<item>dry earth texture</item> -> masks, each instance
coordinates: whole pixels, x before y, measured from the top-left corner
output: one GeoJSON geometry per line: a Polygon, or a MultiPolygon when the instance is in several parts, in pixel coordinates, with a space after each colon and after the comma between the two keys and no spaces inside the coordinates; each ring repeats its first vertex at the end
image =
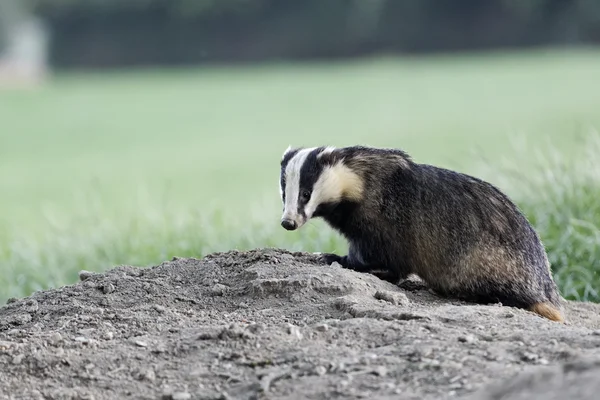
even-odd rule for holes
{"type": "Polygon", "coordinates": [[[600,389],[600,305],[570,302],[566,307],[567,324],[553,323],[529,312],[499,305],[474,305],[436,297],[415,279],[398,287],[371,275],[317,264],[315,255],[269,249],[212,254],[202,259],[176,259],[152,268],[119,267],[102,274],[81,272],[81,283],[38,293],[23,299],[13,300],[0,309],[0,399],[251,399],[270,398],[293,399],[355,398],[382,399],[596,399],[600,389]]]}

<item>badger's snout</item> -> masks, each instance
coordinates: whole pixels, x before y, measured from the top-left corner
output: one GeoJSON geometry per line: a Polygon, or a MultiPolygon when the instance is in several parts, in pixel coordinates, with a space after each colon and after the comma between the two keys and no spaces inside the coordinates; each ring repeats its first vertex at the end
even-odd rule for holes
{"type": "Polygon", "coordinates": [[[295,221],[288,219],[282,219],[281,223],[282,227],[286,229],[287,230],[292,231],[296,229],[297,229],[298,225],[295,221]]]}

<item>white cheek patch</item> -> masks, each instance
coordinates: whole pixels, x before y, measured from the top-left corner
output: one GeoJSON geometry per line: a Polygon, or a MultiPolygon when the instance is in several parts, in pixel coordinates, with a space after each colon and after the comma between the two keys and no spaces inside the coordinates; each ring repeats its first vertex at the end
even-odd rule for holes
{"type": "Polygon", "coordinates": [[[332,202],[341,199],[341,193],[339,193],[338,186],[336,183],[336,178],[332,171],[332,167],[326,167],[322,172],[314,186],[311,197],[305,208],[305,212],[308,219],[312,216],[316,209],[319,205],[328,202],[332,202]]]}
{"type": "Polygon", "coordinates": [[[362,197],[363,187],[363,181],[359,176],[341,163],[325,168],[315,184],[311,198],[305,208],[306,218],[310,218],[319,205],[326,203],[337,202],[345,199],[358,201],[362,197]]]}

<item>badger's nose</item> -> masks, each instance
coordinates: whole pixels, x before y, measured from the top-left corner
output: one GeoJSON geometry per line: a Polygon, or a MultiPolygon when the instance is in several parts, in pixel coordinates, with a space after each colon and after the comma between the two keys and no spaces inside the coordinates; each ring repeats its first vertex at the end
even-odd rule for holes
{"type": "Polygon", "coordinates": [[[297,224],[295,221],[287,219],[283,219],[281,222],[282,227],[286,229],[287,230],[294,230],[297,228],[297,224]]]}

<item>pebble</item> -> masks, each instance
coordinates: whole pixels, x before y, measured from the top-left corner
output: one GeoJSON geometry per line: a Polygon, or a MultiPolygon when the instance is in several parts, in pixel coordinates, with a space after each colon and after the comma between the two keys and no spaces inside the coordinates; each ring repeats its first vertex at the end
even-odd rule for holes
{"type": "Polygon", "coordinates": [[[533,353],[527,352],[525,352],[521,357],[522,360],[525,361],[529,362],[534,361],[538,359],[538,355],[533,353]]]}
{"type": "Polygon", "coordinates": [[[324,332],[329,330],[329,325],[322,323],[324,324],[318,324],[315,328],[317,331],[324,332]]]}
{"type": "Polygon", "coordinates": [[[174,400],[187,400],[192,398],[191,394],[187,392],[176,392],[172,394],[171,395],[171,399],[174,400]]]}
{"type": "Polygon", "coordinates": [[[216,296],[220,296],[224,295],[228,287],[222,284],[218,283],[212,287],[210,291],[212,295],[216,296]]]}
{"type": "Polygon", "coordinates": [[[302,333],[301,333],[299,328],[296,326],[288,323],[288,328],[287,330],[288,334],[295,336],[298,339],[302,339],[303,337],[302,333]]]}
{"type": "Polygon", "coordinates": [[[327,370],[325,366],[320,365],[315,368],[316,375],[322,376],[326,374],[327,370]]]}
{"type": "Polygon", "coordinates": [[[148,369],[141,374],[141,377],[146,380],[153,382],[156,378],[156,374],[155,373],[152,369],[148,369]]]}
{"type": "Polygon", "coordinates": [[[457,339],[461,342],[466,343],[472,343],[476,341],[476,339],[473,335],[467,334],[469,335],[461,336],[457,339]]]}
{"type": "Polygon", "coordinates": [[[12,342],[4,341],[0,341],[0,351],[6,351],[11,348],[16,346],[16,343],[12,342]]]}
{"type": "Polygon", "coordinates": [[[294,261],[294,256],[290,254],[284,254],[280,255],[280,257],[281,260],[290,261],[294,261]]]}
{"type": "Polygon", "coordinates": [[[115,287],[112,283],[108,283],[103,286],[102,290],[104,294],[108,294],[113,292],[115,291],[115,287]]]}
{"type": "Polygon", "coordinates": [[[113,332],[112,331],[109,331],[105,332],[103,336],[104,338],[104,339],[108,340],[112,340],[114,336],[113,332]]]}
{"type": "Polygon", "coordinates": [[[404,293],[395,293],[388,291],[378,290],[374,295],[375,299],[386,301],[392,304],[397,305],[407,305],[410,301],[404,293]]]}
{"type": "Polygon", "coordinates": [[[55,332],[51,334],[49,339],[50,343],[54,345],[58,345],[63,339],[61,334],[57,332],[55,332]]]}
{"type": "Polygon", "coordinates": [[[93,272],[85,270],[81,270],[79,273],[79,279],[82,281],[84,281],[97,274],[93,272]]]}
{"type": "Polygon", "coordinates": [[[135,345],[139,347],[146,347],[149,345],[146,342],[142,341],[135,341],[135,345]]]}
{"type": "Polygon", "coordinates": [[[156,304],[158,305],[154,305],[153,307],[156,311],[160,313],[164,313],[166,310],[167,309],[163,306],[156,304]]]}
{"type": "Polygon", "coordinates": [[[16,365],[21,364],[24,358],[24,355],[22,354],[18,354],[20,355],[15,355],[12,359],[12,364],[16,365]]]}

